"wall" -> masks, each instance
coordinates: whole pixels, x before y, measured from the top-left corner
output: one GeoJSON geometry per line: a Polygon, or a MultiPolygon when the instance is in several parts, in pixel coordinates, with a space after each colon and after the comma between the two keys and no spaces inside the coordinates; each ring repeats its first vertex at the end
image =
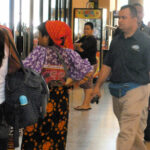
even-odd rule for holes
{"type": "Polygon", "coordinates": [[[88,2],[90,1],[88,0],[72,0],[72,4],[73,8],[86,8],[87,1],[88,2]]]}
{"type": "Polygon", "coordinates": [[[73,32],[73,20],[74,12],[74,8],[86,8],[86,6],[89,1],[90,0],[72,0],[72,28],[71,26],[73,32]]]}
{"type": "Polygon", "coordinates": [[[109,23],[109,19],[110,5],[110,0],[99,0],[99,8],[106,8],[107,10],[107,25],[109,23]]]}
{"type": "Polygon", "coordinates": [[[114,11],[116,8],[116,0],[111,0],[110,3],[110,11],[114,11]]]}

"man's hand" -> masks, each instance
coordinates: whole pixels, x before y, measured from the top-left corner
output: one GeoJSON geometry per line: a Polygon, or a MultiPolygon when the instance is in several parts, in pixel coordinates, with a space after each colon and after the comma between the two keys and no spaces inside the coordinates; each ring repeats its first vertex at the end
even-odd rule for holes
{"type": "Polygon", "coordinates": [[[75,49],[80,52],[83,52],[84,51],[83,48],[81,48],[82,43],[74,43],[74,49],[75,49]]]}
{"type": "Polygon", "coordinates": [[[78,43],[74,43],[74,49],[76,49],[77,51],[78,47],[78,43]]]}
{"type": "Polygon", "coordinates": [[[78,50],[80,48],[81,44],[82,43],[74,43],[74,48],[78,50]]]}

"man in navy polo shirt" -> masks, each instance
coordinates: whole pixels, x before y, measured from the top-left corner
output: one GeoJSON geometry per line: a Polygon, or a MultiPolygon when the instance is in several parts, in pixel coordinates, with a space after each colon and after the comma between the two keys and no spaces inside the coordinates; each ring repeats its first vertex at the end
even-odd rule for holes
{"type": "MultiPolygon", "coordinates": [[[[136,3],[132,5],[136,8],[137,12],[138,21],[138,25],[141,31],[145,33],[150,36],[150,27],[146,26],[143,21],[144,13],[143,6],[141,4],[137,3],[136,3]]],[[[144,133],[144,138],[146,141],[150,141],[150,96],[149,99],[149,109],[148,113],[147,126],[144,132],[145,134],[144,133]]],[[[149,86],[150,88],[150,83],[149,86]]]]}
{"type": "Polygon", "coordinates": [[[137,11],[133,6],[129,5],[124,5],[121,9],[119,13],[119,27],[122,31],[122,33],[115,36],[111,43],[109,52],[105,58],[104,63],[99,74],[99,77],[93,92],[93,96],[97,95],[101,96],[100,91],[101,87],[111,72],[110,82],[111,82],[109,86],[113,101],[113,109],[119,123],[120,129],[117,140],[117,150],[147,150],[147,149],[144,143],[144,130],[146,126],[147,116],[147,112],[145,108],[148,106],[148,99],[149,95],[148,88],[149,79],[150,63],[150,38],[142,32],[140,30],[138,27],[137,11]]]}

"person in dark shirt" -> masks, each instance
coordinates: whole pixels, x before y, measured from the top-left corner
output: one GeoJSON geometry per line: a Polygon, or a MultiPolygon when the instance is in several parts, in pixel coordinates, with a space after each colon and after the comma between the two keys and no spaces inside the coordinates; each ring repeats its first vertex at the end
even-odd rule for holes
{"type": "Polygon", "coordinates": [[[93,96],[97,95],[101,96],[100,91],[101,87],[111,73],[109,88],[112,96],[113,102],[113,107],[114,113],[119,121],[120,131],[118,135],[117,142],[116,150],[130,150],[132,149],[147,150],[147,149],[144,143],[144,130],[146,126],[147,114],[147,110],[145,109],[148,105],[148,101],[149,93],[148,89],[150,66],[150,39],[145,33],[141,32],[138,26],[137,12],[135,8],[131,5],[126,5],[121,8],[119,15],[119,27],[122,31],[122,33],[115,36],[111,43],[109,52],[108,52],[101,69],[99,73],[99,76],[93,92],[93,96]]]}
{"type": "MultiPolygon", "coordinates": [[[[136,9],[137,10],[138,24],[140,30],[149,36],[150,36],[150,27],[146,26],[143,22],[144,13],[143,6],[142,5],[138,3],[134,3],[133,5],[136,9]]],[[[150,141],[150,96],[149,98],[149,106],[148,111],[149,109],[148,114],[147,126],[144,132],[144,137],[145,141],[150,141]]],[[[149,85],[150,87],[150,84],[149,85]]],[[[147,110],[147,107],[146,108],[147,110]]]]}
{"type": "Polygon", "coordinates": [[[137,12],[138,21],[138,25],[141,31],[145,33],[150,36],[150,27],[148,27],[148,26],[144,24],[143,20],[144,14],[143,6],[139,3],[135,3],[132,5],[136,8],[137,12]]]}
{"type": "MultiPolygon", "coordinates": [[[[97,43],[96,39],[93,35],[93,23],[89,22],[86,22],[84,26],[84,36],[78,41],[74,44],[75,50],[80,54],[81,58],[85,59],[86,58],[88,59],[90,63],[93,67],[93,75],[94,75],[95,72],[97,67],[96,53],[97,51],[97,43]]],[[[91,108],[90,104],[92,97],[91,95],[93,90],[93,76],[92,76],[86,83],[80,86],[80,87],[84,89],[85,96],[84,99],[83,104],[80,106],[78,106],[74,109],[79,110],[90,110],[91,108]]]]}

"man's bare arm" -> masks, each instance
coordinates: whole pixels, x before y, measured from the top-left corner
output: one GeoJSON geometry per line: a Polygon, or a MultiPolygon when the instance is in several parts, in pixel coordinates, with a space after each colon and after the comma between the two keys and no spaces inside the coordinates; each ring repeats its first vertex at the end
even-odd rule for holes
{"type": "Polygon", "coordinates": [[[101,87],[105,81],[106,81],[109,76],[111,71],[111,67],[110,67],[106,65],[102,65],[102,67],[100,71],[98,76],[98,80],[96,84],[96,86],[101,87]]]}
{"type": "Polygon", "coordinates": [[[109,76],[111,72],[111,68],[110,67],[106,65],[102,65],[102,67],[99,73],[98,80],[95,87],[94,87],[92,96],[95,97],[97,94],[100,98],[101,96],[101,94],[100,89],[103,84],[107,79],[109,76]]]}

